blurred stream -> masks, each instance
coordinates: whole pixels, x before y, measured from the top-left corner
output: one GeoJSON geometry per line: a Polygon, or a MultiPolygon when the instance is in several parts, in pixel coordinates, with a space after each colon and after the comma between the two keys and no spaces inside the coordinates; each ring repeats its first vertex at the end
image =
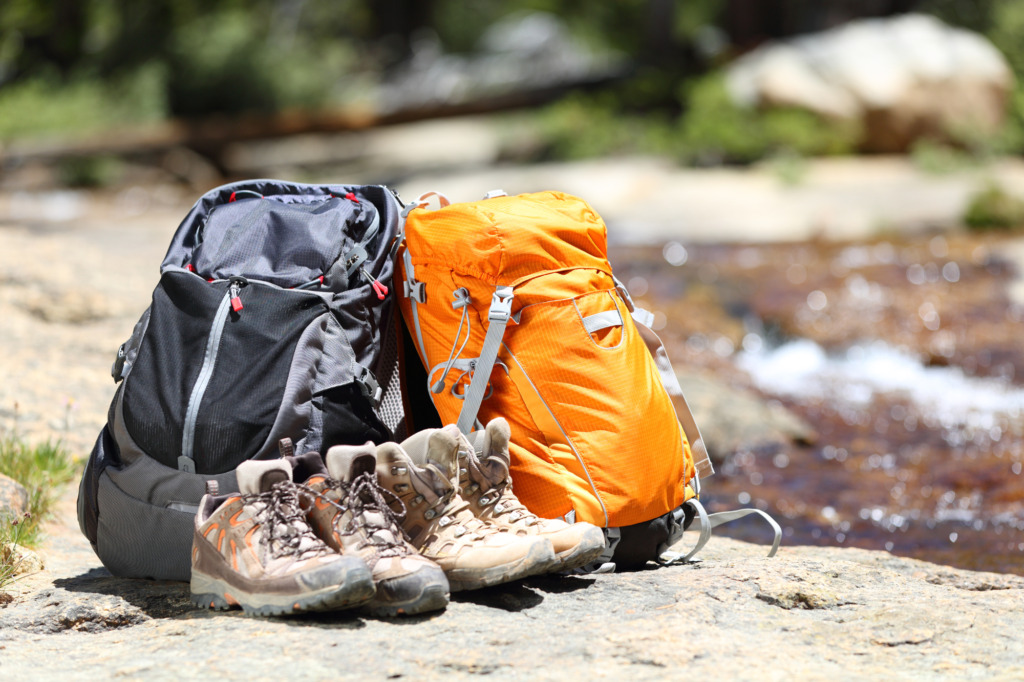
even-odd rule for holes
{"type": "MultiPolygon", "coordinates": [[[[728,452],[712,452],[719,472],[704,483],[702,498],[710,512],[754,505],[771,513],[783,526],[785,544],[824,544],[877,549],[965,568],[1024,574],[1024,371],[1024,349],[1018,341],[1022,310],[1007,294],[1017,280],[1017,265],[1004,259],[1007,239],[963,235],[877,239],[854,243],[812,241],[787,244],[687,245],[622,249],[613,254],[613,266],[643,305],[655,311],[660,333],[677,368],[708,371],[726,386],[752,392],[789,410],[817,431],[811,442],[746,443],[728,452]]],[[[758,521],[740,521],[715,531],[755,542],[767,542],[771,533],[758,521]]],[[[714,419],[729,424],[731,415],[718,413],[714,419]]]]}

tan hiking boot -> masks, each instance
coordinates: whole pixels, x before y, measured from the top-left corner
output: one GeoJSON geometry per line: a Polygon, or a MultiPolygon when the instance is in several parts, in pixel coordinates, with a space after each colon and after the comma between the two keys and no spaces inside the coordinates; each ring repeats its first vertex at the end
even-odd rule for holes
{"type": "Polygon", "coordinates": [[[483,430],[474,432],[466,436],[459,434],[460,492],[478,518],[488,520],[514,535],[535,535],[551,540],[558,562],[550,570],[554,572],[569,571],[588,564],[602,554],[605,548],[605,533],[597,526],[583,522],[571,524],[559,519],[547,519],[536,516],[523,505],[513,493],[509,466],[510,460],[509,453],[510,427],[505,419],[499,417],[489,422],[483,430]]]}
{"type": "Polygon", "coordinates": [[[334,446],[326,454],[326,464],[315,451],[287,459],[293,464],[296,479],[303,480],[314,495],[307,512],[311,526],[327,545],[346,555],[360,557],[369,567],[376,590],[374,598],[360,609],[376,616],[411,615],[443,609],[448,603],[449,583],[440,567],[419,553],[405,538],[400,526],[385,497],[394,497],[381,488],[377,480],[375,446],[368,442],[365,446],[334,446]]]}
{"type": "Polygon", "coordinates": [[[326,546],[311,530],[302,507],[299,488],[292,481],[291,466],[284,460],[249,460],[236,469],[240,492],[222,496],[207,494],[202,498],[195,522],[192,558],[191,591],[193,603],[218,610],[240,606],[247,615],[281,615],[310,610],[329,610],[358,605],[374,597],[374,588],[369,569],[360,558],[343,556],[326,546]]]}
{"type": "Polygon", "coordinates": [[[401,525],[415,548],[441,566],[448,578],[452,592],[479,588],[515,580],[546,570],[555,559],[550,541],[535,536],[521,537],[502,532],[493,524],[475,517],[468,503],[459,496],[457,486],[458,467],[457,463],[458,439],[453,428],[433,429],[416,434],[400,444],[388,443],[377,446],[377,473],[381,484],[400,499],[392,502],[392,509],[405,505],[405,515],[401,525]]]}

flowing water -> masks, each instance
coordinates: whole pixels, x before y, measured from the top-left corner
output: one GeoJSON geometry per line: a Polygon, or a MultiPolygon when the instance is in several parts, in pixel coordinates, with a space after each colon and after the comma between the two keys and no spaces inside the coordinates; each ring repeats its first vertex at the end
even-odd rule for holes
{"type": "MultiPolygon", "coordinates": [[[[752,390],[785,406],[817,430],[814,442],[757,444],[718,456],[718,474],[706,482],[703,498],[710,511],[753,505],[768,511],[781,523],[786,543],[847,545],[884,550],[966,568],[1024,574],[1024,351],[1017,339],[1024,311],[1006,295],[1016,278],[1015,265],[1001,260],[1000,238],[932,237],[904,241],[882,240],[865,244],[806,243],[786,245],[706,246],[667,245],[662,249],[633,248],[612,253],[616,270],[643,305],[656,311],[657,324],[676,364],[706,368],[727,384],[752,390]]],[[[721,533],[766,542],[771,532],[757,522],[739,522],[722,528],[721,533]]]]}

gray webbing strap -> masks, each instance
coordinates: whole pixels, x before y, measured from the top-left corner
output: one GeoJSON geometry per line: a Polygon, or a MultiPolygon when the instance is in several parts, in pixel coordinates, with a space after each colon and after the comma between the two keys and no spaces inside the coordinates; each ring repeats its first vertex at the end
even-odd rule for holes
{"type": "MultiPolygon", "coordinates": [[[[406,273],[406,280],[403,284],[404,295],[410,299],[415,333],[419,351],[426,362],[426,354],[418,315],[417,304],[425,303],[425,292],[424,283],[415,280],[415,271],[407,243],[402,254],[406,273]]],[[[451,204],[445,195],[431,191],[423,194],[413,202],[405,206],[400,213],[403,225],[402,230],[404,235],[406,221],[410,213],[415,209],[426,207],[430,199],[436,197],[440,208],[445,208],[451,204]]]]}
{"type": "Polygon", "coordinates": [[[706,544],[711,537],[713,529],[721,525],[753,514],[757,514],[766,520],[774,531],[773,543],[767,557],[773,557],[776,553],[781,542],[782,530],[776,521],[764,511],[754,508],[749,508],[708,514],[701,503],[696,498],[692,498],[683,504],[688,505],[694,509],[699,530],[699,535],[696,545],[685,554],[677,551],[664,551],[657,561],[664,565],[689,562],[706,544]]]}
{"type": "Polygon", "coordinates": [[[752,508],[741,509],[710,514],[708,517],[712,528],[754,514],[758,515],[765,519],[773,529],[774,535],[772,547],[767,556],[772,558],[776,553],[781,542],[782,530],[778,523],[768,514],[760,509],[752,508]]]}
{"type": "Polygon", "coordinates": [[[622,317],[618,310],[610,310],[593,314],[582,319],[586,331],[590,334],[609,328],[622,325],[622,317]]]}
{"type": "Polygon", "coordinates": [[[420,354],[426,359],[425,347],[423,341],[421,328],[418,316],[417,304],[425,302],[424,289],[423,283],[415,280],[415,271],[407,245],[403,252],[403,260],[405,267],[406,280],[403,284],[405,296],[410,300],[412,313],[414,330],[420,354]]]}
{"type": "Polygon", "coordinates": [[[511,315],[511,306],[513,298],[513,287],[497,285],[488,313],[489,324],[481,351],[469,387],[466,391],[464,400],[457,424],[460,431],[466,434],[470,433],[476,420],[476,416],[490,380],[490,375],[499,351],[506,326],[511,315]]]}

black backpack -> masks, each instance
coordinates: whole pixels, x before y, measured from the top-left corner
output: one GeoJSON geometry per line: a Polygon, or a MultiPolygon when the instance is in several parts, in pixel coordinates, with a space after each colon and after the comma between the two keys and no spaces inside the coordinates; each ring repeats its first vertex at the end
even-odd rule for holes
{"type": "Polygon", "coordinates": [[[299,453],[335,446],[405,437],[394,328],[393,295],[389,295],[401,204],[389,189],[379,186],[332,186],[257,180],[226,185],[204,194],[178,228],[161,267],[161,277],[151,303],[118,353],[111,373],[119,384],[81,482],[78,501],[79,524],[105,566],[117,576],[189,580],[193,518],[208,481],[216,481],[222,493],[238,490],[234,469],[246,459],[278,457],[277,441],[290,437],[299,453]]]}

